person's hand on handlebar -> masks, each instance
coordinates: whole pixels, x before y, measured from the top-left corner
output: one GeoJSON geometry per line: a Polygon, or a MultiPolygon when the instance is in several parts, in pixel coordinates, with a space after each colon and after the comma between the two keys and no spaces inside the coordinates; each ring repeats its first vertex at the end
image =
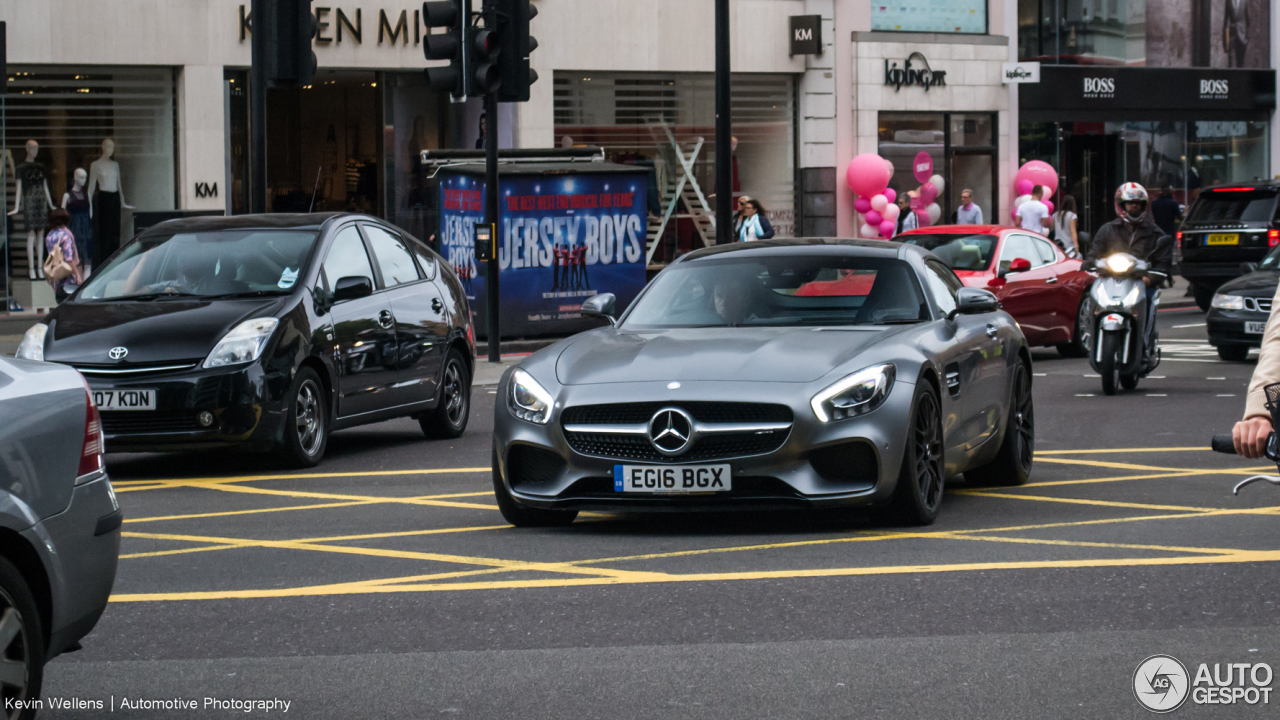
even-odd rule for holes
{"type": "Polygon", "coordinates": [[[1270,419],[1265,417],[1255,416],[1239,422],[1234,426],[1232,436],[1237,454],[1245,458],[1256,459],[1264,456],[1269,436],[1273,431],[1270,419]]]}

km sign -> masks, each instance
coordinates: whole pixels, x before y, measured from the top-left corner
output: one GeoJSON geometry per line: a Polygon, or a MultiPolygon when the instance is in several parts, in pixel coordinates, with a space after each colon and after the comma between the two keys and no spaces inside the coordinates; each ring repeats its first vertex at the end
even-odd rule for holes
{"type": "Polygon", "coordinates": [[[790,55],[822,54],[823,50],[821,31],[821,15],[816,15],[790,16],[790,55]]]}

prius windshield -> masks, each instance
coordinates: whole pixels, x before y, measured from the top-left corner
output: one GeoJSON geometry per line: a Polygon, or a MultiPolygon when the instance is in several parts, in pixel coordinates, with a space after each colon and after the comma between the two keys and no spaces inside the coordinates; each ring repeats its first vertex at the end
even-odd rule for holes
{"type": "Polygon", "coordinates": [[[678,264],[660,274],[623,320],[624,329],[751,326],[774,327],[817,325],[837,325],[914,323],[929,319],[928,308],[911,266],[901,260],[850,256],[796,256],[788,257],[717,258],[678,264]]]}
{"type": "Polygon", "coordinates": [[[290,293],[299,278],[315,244],[318,232],[298,230],[225,230],[143,236],[129,245],[106,266],[95,272],[78,296],[77,300],[148,300],[178,297],[204,297],[283,294],[290,293]]]}

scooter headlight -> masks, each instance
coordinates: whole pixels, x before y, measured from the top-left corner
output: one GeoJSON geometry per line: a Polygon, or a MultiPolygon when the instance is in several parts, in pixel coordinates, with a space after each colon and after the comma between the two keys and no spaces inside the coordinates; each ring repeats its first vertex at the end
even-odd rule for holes
{"type": "Polygon", "coordinates": [[[1136,263],[1136,259],[1131,255],[1124,253],[1119,253],[1106,258],[1104,261],[1110,271],[1119,274],[1123,274],[1132,270],[1136,263]]]}
{"type": "Polygon", "coordinates": [[[1211,301],[1211,307],[1216,309],[1229,310],[1244,310],[1244,296],[1226,295],[1216,292],[1211,301]]]}

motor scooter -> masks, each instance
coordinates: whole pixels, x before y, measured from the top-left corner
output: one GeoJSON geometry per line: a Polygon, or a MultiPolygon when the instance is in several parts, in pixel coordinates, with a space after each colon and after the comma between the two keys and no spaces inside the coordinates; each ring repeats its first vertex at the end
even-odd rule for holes
{"type": "Polygon", "coordinates": [[[1154,310],[1160,301],[1160,291],[1155,292],[1149,309],[1144,278],[1149,276],[1157,287],[1168,276],[1164,273],[1153,270],[1148,262],[1121,251],[1096,262],[1086,262],[1081,269],[1095,271],[1099,277],[1090,290],[1090,299],[1093,306],[1092,330],[1086,340],[1091,366],[1101,376],[1104,395],[1115,395],[1118,386],[1126,390],[1135,390],[1140,379],[1159,366],[1160,356],[1158,333],[1154,325],[1154,310]],[[1148,329],[1148,317],[1152,326],[1148,329]]]}

